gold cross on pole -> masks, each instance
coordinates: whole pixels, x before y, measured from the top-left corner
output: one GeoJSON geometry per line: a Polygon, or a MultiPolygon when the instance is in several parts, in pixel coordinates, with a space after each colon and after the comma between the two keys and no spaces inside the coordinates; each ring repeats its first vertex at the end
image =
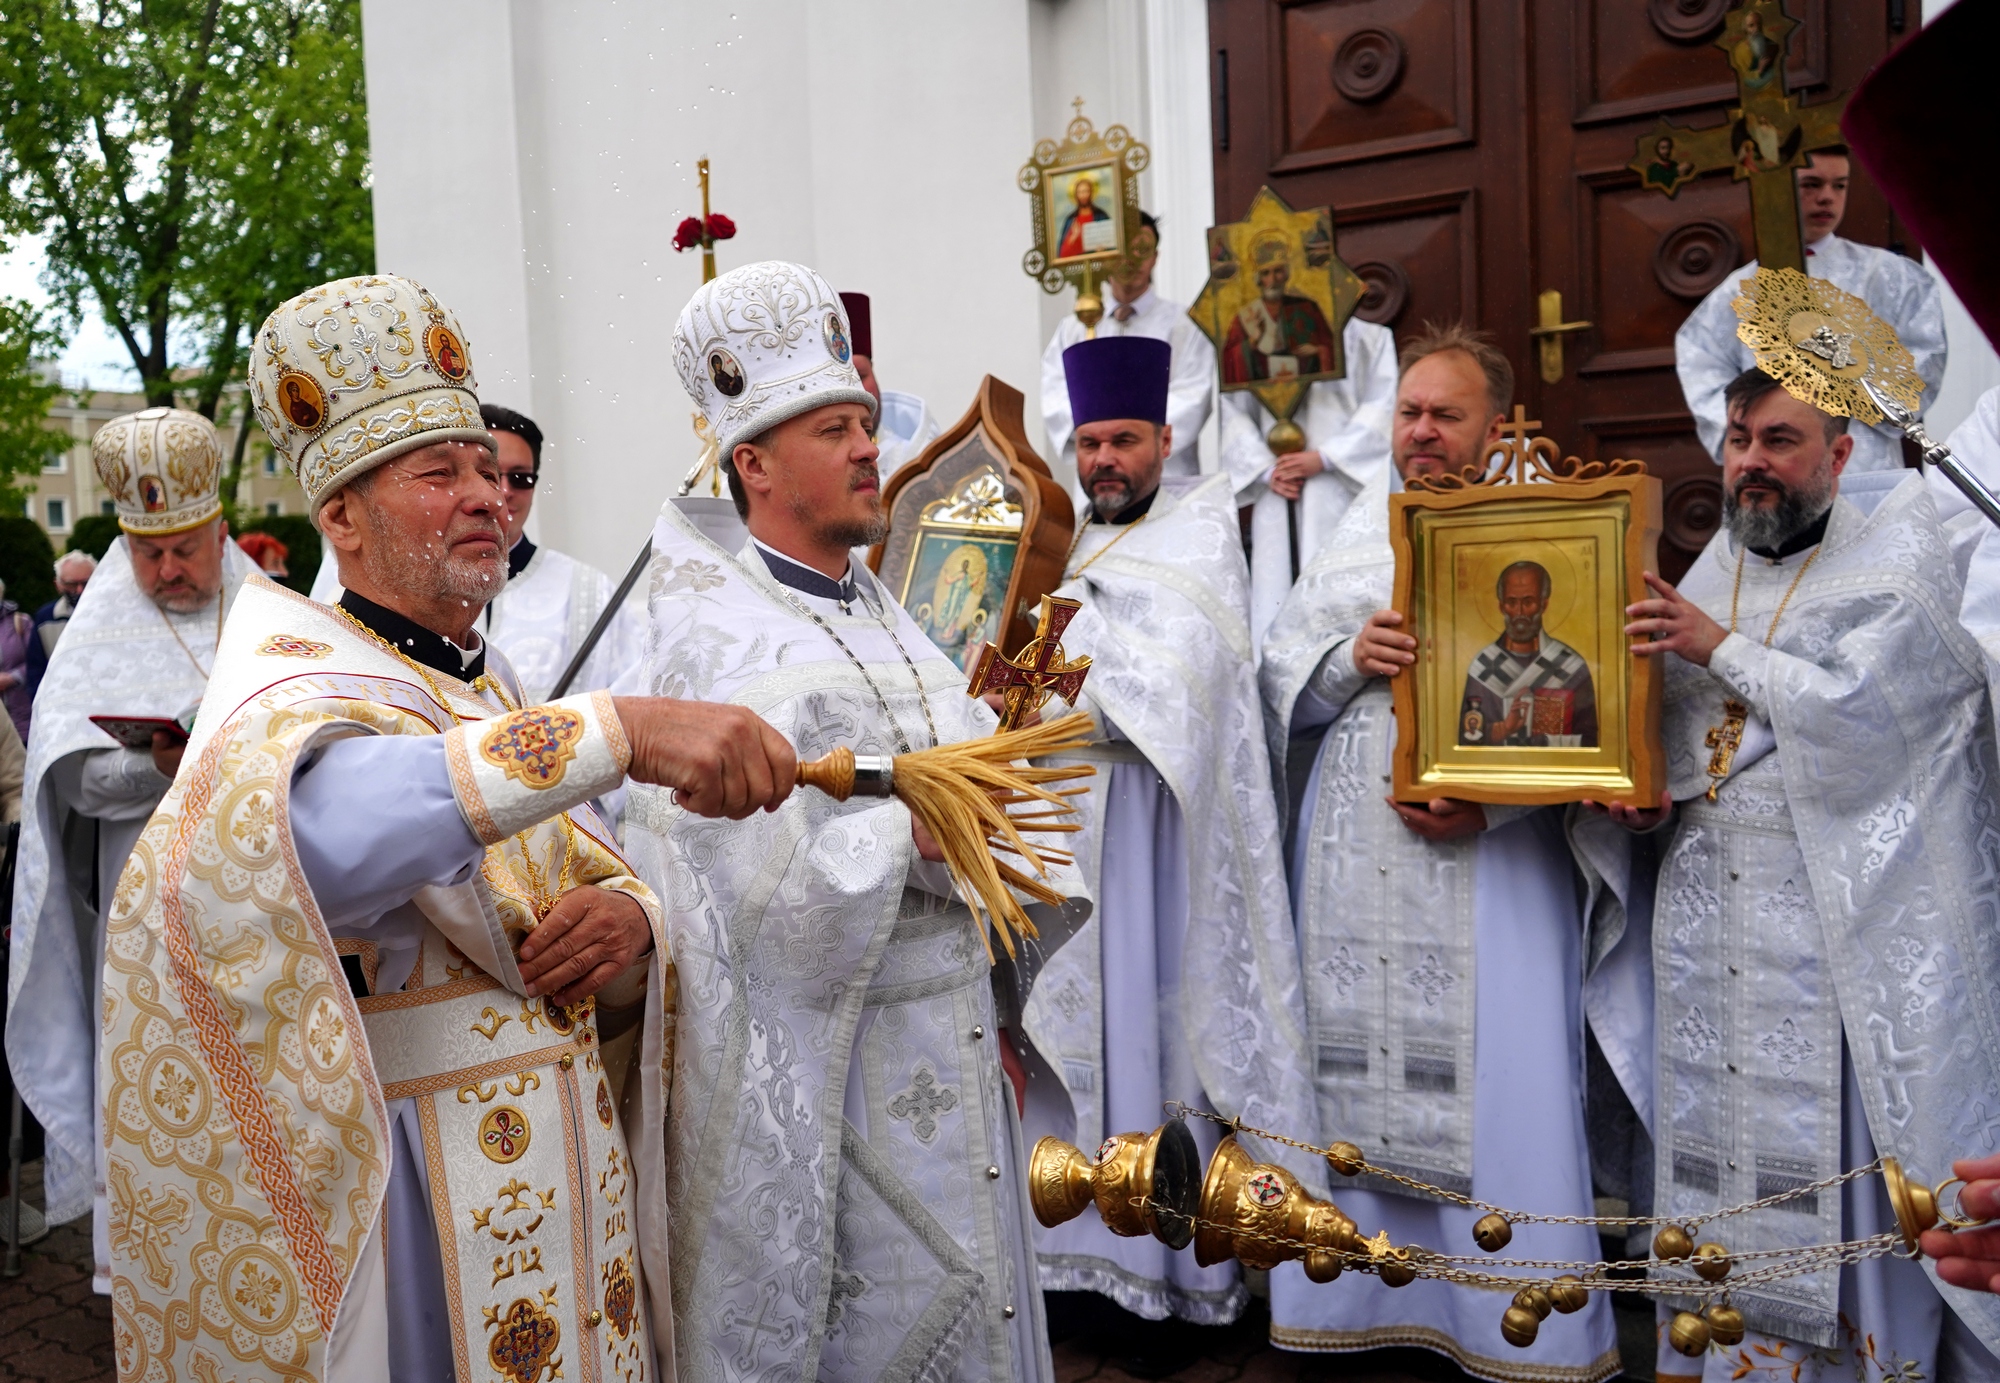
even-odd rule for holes
{"type": "Polygon", "coordinates": [[[1788,39],[1801,25],[1785,13],[1783,0],[1748,0],[1725,16],[1723,32],[1714,42],[1726,55],[1737,80],[1739,106],[1729,111],[1729,123],[1706,130],[1693,130],[1662,119],[1637,142],[1635,158],[1626,166],[1639,175],[1642,186],[1672,198],[1684,184],[1705,173],[1732,168],[1734,180],[1749,183],[1758,262],[1763,268],[1806,268],[1793,169],[1803,165],[1808,153],[1844,142],[1838,123],[1846,98],[1803,108],[1784,92],[1788,39]]]}
{"type": "Polygon", "coordinates": [[[974,697],[1001,692],[1005,699],[998,730],[1002,732],[1018,728],[1030,711],[1039,711],[1053,694],[1074,705],[1092,663],[1088,656],[1068,660],[1061,649],[1061,636],[1081,607],[1078,601],[1052,596],[1044,596],[1036,634],[1011,661],[990,641],[981,649],[968,681],[968,694],[974,697]]]}

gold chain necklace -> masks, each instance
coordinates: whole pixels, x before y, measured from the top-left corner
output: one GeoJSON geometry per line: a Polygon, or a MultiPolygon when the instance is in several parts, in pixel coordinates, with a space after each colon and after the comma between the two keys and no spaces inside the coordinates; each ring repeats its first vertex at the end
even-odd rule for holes
{"type": "Polygon", "coordinates": [[[178,631],[169,613],[165,608],[157,606],[170,633],[204,681],[211,676],[214,663],[214,653],[218,651],[223,628],[226,590],[219,589],[217,595],[218,612],[215,642],[216,647],[212,652],[210,668],[204,669],[178,631]]]}
{"type": "MultiPolygon", "coordinates": [[[[335,604],[332,609],[368,639],[395,657],[418,675],[429,689],[439,705],[460,720],[483,718],[460,716],[429,670],[380,635],[342,606],[335,604]]],[[[488,673],[483,672],[468,685],[472,691],[490,690],[508,711],[518,709],[498,681],[488,673]]]]}
{"type": "Polygon", "coordinates": [[[1068,569],[1068,563],[1074,556],[1091,524],[1087,523],[1079,525],[1069,550],[1065,557],[1063,582],[1066,583],[1080,575],[1150,517],[1150,508],[1147,513],[1123,528],[1119,533],[1073,571],[1068,569]]]}
{"type": "MultiPolygon", "coordinates": [[[[1719,788],[1731,771],[1747,722],[1749,707],[1735,697],[1726,697],[1723,705],[1724,717],[1722,724],[1709,727],[1704,742],[1712,751],[1706,772],[1711,781],[1706,793],[1706,801],[1716,802],[1719,788]]],[[[1784,612],[1822,548],[1824,543],[1813,550],[1802,564],[1775,611],[1763,641],[1763,648],[1770,649],[1776,630],[1784,612]]],[[[1741,549],[1732,593],[1731,616],[1728,633],[1732,635],[1737,632],[1741,584],[1748,548],[1741,549]]]]}

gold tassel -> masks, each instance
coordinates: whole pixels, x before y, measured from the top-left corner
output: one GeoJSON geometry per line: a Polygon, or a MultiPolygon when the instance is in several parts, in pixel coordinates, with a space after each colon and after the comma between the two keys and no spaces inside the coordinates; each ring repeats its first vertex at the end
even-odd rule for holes
{"type": "Polygon", "coordinates": [[[997,933],[1008,956],[1016,955],[1013,937],[1039,935],[1011,888],[1055,907],[1065,899],[1046,882],[1049,863],[1070,864],[1069,853],[1030,843],[1024,834],[1071,833],[1081,830],[1068,799],[1088,790],[1083,786],[1054,790],[1046,785],[1094,775],[1090,765],[1038,766],[1017,762],[1069,752],[1090,744],[1094,727],[1088,715],[1074,714],[1039,725],[886,758],[857,756],[844,746],[817,760],[799,763],[796,781],[844,801],[855,794],[899,797],[936,839],[955,883],[980,924],[990,963],[995,959],[987,930],[997,933]],[[996,850],[1021,859],[1028,868],[1018,868],[994,858],[996,850]],[[1040,803],[1042,809],[1015,814],[1010,807],[1040,803]]]}

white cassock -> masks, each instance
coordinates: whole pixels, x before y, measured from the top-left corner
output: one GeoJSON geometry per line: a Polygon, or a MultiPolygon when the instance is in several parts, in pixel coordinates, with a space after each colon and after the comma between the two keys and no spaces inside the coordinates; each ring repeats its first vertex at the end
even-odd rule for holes
{"type": "MultiPolygon", "coordinates": [[[[506,655],[532,704],[546,699],[609,601],[616,583],[601,571],[551,547],[534,544],[524,537],[516,546],[514,557],[525,543],[530,551],[524,566],[512,571],[500,594],[489,603],[478,624],[483,636],[506,655]]],[[[645,622],[629,602],[616,614],[565,695],[608,688],[638,662],[644,639],[645,622]]],[[[313,583],[312,599],[336,605],[342,592],[336,565],[328,552],[313,583]]]]}
{"type": "MultiPolygon", "coordinates": [[[[1806,251],[1806,271],[1866,300],[1872,311],[1895,328],[1925,385],[1918,413],[1935,401],[1946,363],[1947,344],[1940,297],[1935,279],[1921,264],[1896,253],[1829,235],[1806,251]]],[[[1726,427],[1723,393],[1733,379],[1756,363],[1752,350],[1737,337],[1738,319],[1731,305],[1758,266],[1754,259],[1719,283],[1682,323],[1675,338],[1676,365],[1682,390],[1704,447],[1719,461],[1726,427]]],[[[1902,469],[1901,430],[1886,424],[1871,427],[1856,423],[1850,431],[1856,442],[1847,468],[1852,472],[1902,469]]]]}
{"type": "MultiPolygon", "coordinates": [[[[1166,341],[1171,350],[1167,423],[1173,428],[1174,450],[1166,463],[1166,474],[1191,476],[1199,473],[1198,438],[1211,410],[1216,380],[1216,358],[1213,345],[1178,303],[1170,302],[1151,287],[1133,304],[1130,319],[1118,320],[1116,299],[1106,292],[1106,311],[1097,328],[1098,337],[1136,335],[1166,341]]],[[[1086,328],[1071,314],[1061,320],[1043,354],[1041,399],[1044,420],[1054,452],[1074,474],[1076,460],[1073,415],[1062,356],[1066,350],[1086,339],[1086,328]]]]}
{"type": "MultiPolygon", "coordinates": [[[[1111,742],[1090,754],[1100,765],[1076,851],[1099,907],[1093,920],[1045,965],[1026,1008],[1025,1029],[1062,1084],[1031,1083],[1025,1123],[1030,1142],[1050,1133],[1089,1150],[1113,1133],[1149,1132],[1164,1121],[1162,1102],[1180,1101],[1301,1138],[1314,1128],[1300,990],[1268,764],[1260,749],[1261,714],[1245,622],[1247,575],[1227,476],[1166,479],[1139,522],[1086,526],[1060,592],[1084,606],[1065,634],[1065,652],[1094,659],[1081,699],[1111,742]]],[[[1221,1324],[1237,1317],[1247,1297],[1234,1261],[1205,1268],[1149,1237],[1115,1237],[1090,1211],[1036,1237],[1043,1289],[1099,1291],[1140,1316],[1221,1324]]],[[[1282,1163],[1323,1196],[1326,1176],[1318,1160],[1246,1137],[1257,1159],[1282,1163]]],[[[1223,1130],[1196,1119],[1190,1128],[1206,1159],[1223,1130]]]]}
{"type": "MultiPolygon", "coordinates": [[[[165,612],[138,588],[123,536],[107,552],[75,610],[38,691],[26,773],[15,888],[6,1051],[23,1099],[47,1132],[44,1183],[48,1224],[66,1223],[94,1208],[95,1291],[111,1291],[99,1104],[93,1079],[98,1032],[97,995],[108,915],[120,871],[170,782],[154,768],[149,751],[123,749],[89,720],[91,714],[178,717],[201,702],[221,631],[221,612],[215,602],[187,615],[165,612]]],[[[224,550],[223,602],[230,602],[255,564],[231,541],[224,550]]]]}
{"type": "MultiPolygon", "coordinates": [[[[1926,466],[1924,474],[1966,588],[1960,615],[1968,630],[1993,653],[2000,653],[2000,539],[1992,522],[1938,469],[1926,466]]],[[[1945,444],[1988,490],[2000,494],[2000,386],[1984,392],[1971,412],[1950,435],[1945,444]]]]}
{"type": "MultiPolygon", "coordinates": [[[[1452,1191],[1539,1214],[1592,1215],[1594,1200],[1583,1121],[1585,931],[1560,809],[1484,808],[1490,828],[1470,839],[1434,845],[1407,829],[1387,805],[1395,730],[1389,683],[1355,669],[1352,640],[1370,613],[1390,606],[1395,561],[1388,543],[1388,497],[1401,481],[1392,467],[1379,472],[1302,575],[1270,631],[1260,675],[1278,781],[1311,762],[1293,838],[1292,875],[1322,1142],[1352,1140],[1381,1165],[1452,1191]]],[[[1600,1380],[1620,1371],[1610,1304],[1598,1295],[1578,1315],[1551,1318],[1526,1351],[1502,1341],[1500,1297],[1426,1279],[1392,1290],[1370,1276],[1318,1287],[1298,1275],[1272,1279],[1273,1342],[1295,1350],[1348,1351],[1398,1344],[1433,1348],[1480,1377],[1600,1380]]],[[[1383,1183],[1335,1181],[1333,1197],[1363,1232],[1456,1254],[1475,1252],[1471,1228],[1481,1212],[1397,1193],[1383,1183]]],[[[1586,1226],[1517,1225],[1507,1257],[1596,1261],[1597,1235],[1586,1226]]]]}
{"type": "Polygon", "coordinates": [[[880,479],[885,482],[898,468],[917,457],[940,432],[940,426],[921,397],[901,391],[883,390],[874,437],[879,451],[877,466],[880,479]]]}
{"type": "MultiPolygon", "coordinates": [[[[1342,332],[1346,366],[1344,379],[1312,383],[1292,420],[1305,432],[1306,449],[1319,451],[1326,469],[1306,480],[1297,508],[1299,571],[1319,552],[1359,492],[1390,467],[1392,421],[1398,378],[1395,338],[1388,328],[1351,316],[1342,332]]],[[[1230,390],[1221,395],[1221,466],[1232,476],[1237,506],[1252,506],[1250,616],[1253,652],[1260,656],[1265,636],[1293,583],[1288,502],[1267,488],[1276,459],[1265,439],[1276,420],[1249,390],[1230,390]]]]}
{"type": "MultiPolygon", "coordinates": [[[[916,857],[908,811],[897,798],[836,801],[809,788],[795,792],[778,811],[735,822],[697,820],[674,806],[667,792],[630,787],[624,841],[638,871],[663,890],[680,979],[668,1191],[679,1370],[686,1379],[1046,1379],[1053,1375],[1034,1270],[1019,1123],[1000,1061],[993,971],[970,912],[954,898],[946,870],[916,857]]],[[[751,542],[732,555],[711,544],[670,503],[656,525],[648,602],[652,625],[639,691],[750,706],[811,759],[842,745],[874,755],[954,741],[991,733],[992,713],[967,695],[964,678],[864,568],[851,568],[848,592],[813,572],[826,595],[779,584],[772,571],[816,585],[751,542]]],[[[1071,906],[1030,909],[1043,934],[1038,953],[1054,949],[1089,910],[1074,872],[1056,877],[1071,906]]]]}
{"type": "MultiPolygon", "coordinates": [[[[1613,1062],[1654,1064],[1655,1212],[1690,1217],[1806,1185],[1888,1153],[1927,1186],[1946,1174],[1953,1157],[1990,1153],[2000,1138],[2000,840],[1993,828],[1996,754],[1982,659],[1956,620],[1958,583],[1925,481],[1909,475],[1886,494],[1836,497],[1822,543],[1774,562],[1751,554],[1743,564],[1726,531],[1717,535],[1680,584],[1681,593],[1719,620],[1737,619],[1705,670],[1668,655],[1663,730],[1676,813],[1665,833],[1653,910],[1654,1048],[1613,1062]],[[1712,804],[1705,735],[1723,720],[1726,696],[1749,708],[1740,751],[1712,804]]],[[[1707,1355],[1706,1378],[1724,1381],[1753,1361],[1805,1362],[1799,1380],[1938,1378],[1941,1332],[1980,1378],[2000,1377],[2000,1362],[1978,1352],[2000,1342],[2000,1300],[1935,1285],[1925,1264],[1879,1257],[1842,1269],[1748,1287],[1733,1294],[1751,1332],[1741,1345],[1707,1355]],[[1948,1301],[1964,1323],[1945,1332],[1948,1301]]],[[[1835,1242],[1894,1229],[1895,1221],[1878,1176],[1716,1225],[1727,1247],[1768,1248],[1835,1242]]],[[[1614,846],[1618,830],[1599,819],[1578,829],[1614,846]]],[[[1694,1362],[1662,1354],[1661,1368],[1690,1372],[1694,1362]]]]}

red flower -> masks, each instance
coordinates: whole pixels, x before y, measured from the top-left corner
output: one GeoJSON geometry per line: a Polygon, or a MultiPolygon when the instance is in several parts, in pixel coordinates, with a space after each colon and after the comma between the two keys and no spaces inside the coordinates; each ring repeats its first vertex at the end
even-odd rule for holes
{"type": "Polygon", "coordinates": [[[678,252],[693,248],[702,243],[702,223],[698,218],[690,216],[685,218],[679,223],[672,241],[674,249],[678,252]]]}
{"type": "Polygon", "coordinates": [[[715,212],[707,217],[707,228],[710,239],[721,240],[732,238],[736,232],[735,224],[729,217],[715,212]]]}

